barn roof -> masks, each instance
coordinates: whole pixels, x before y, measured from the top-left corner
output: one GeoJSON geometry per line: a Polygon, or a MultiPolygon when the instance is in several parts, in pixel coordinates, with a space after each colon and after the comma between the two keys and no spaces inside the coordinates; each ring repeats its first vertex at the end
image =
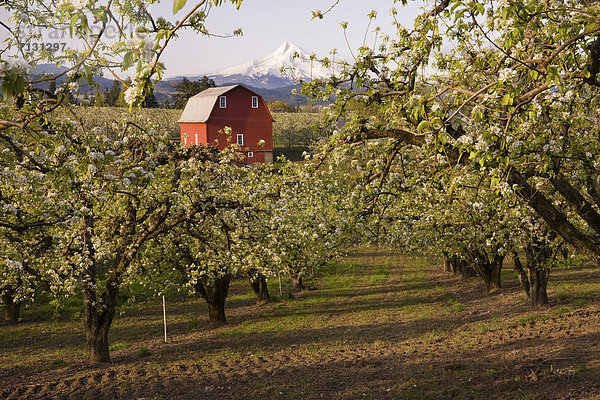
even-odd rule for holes
{"type": "Polygon", "coordinates": [[[181,116],[177,122],[182,123],[203,123],[207,121],[219,96],[224,94],[234,88],[242,85],[233,85],[231,86],[227,86],[211,88],[205,90],[189,98],[187,103],[181,116]]]}

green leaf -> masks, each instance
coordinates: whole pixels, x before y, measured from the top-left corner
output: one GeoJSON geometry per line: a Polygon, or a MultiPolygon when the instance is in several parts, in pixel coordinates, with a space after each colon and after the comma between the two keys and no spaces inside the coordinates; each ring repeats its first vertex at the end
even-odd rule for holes
{"type": "Polygon", "coordinates": [[[77,14],[75,14],[71,17],[69,30],[70,34],[70,37],[73,37],[73,34],[74,28],[77,23],[78,20],[79,22],[79,15],[77,14]]]}
{"type": "Polygon", "coordinates": [[[417,133],[421,133],[423,130],[428,129],[430,124],[429,121],[422,121],[418,124],[417,129],[417,133]]]}
{"type": "Polygon", "coordinates": [[[90,33],[91,31],[89,27],[87,16],[85,14],[81,14],[80,19],[80,24],[82,28],[83,28],[85,32],[90,33]]]}
{"type": "Polygon", "coordinates": [[[480,14],[482,15],[485,14],[485,8],[483,4],[477,3],[476,4],[476,11],[480,14]]]}
{"type": "Polygon", "coordinates": [[[93,10],[92,11],[93,16],[99,20],[103,21],[105,23],[109,22],[108,21],[108,17],[104,8],[97,8],[93,10]]]}
{"type": "Polygon", "coordinates": [[[173,14],[175,14],[181,9],[185,6],[187,0],[174,0],[173,7],[173,14]]]}
{"type": "Polygon", "coordinates": [[[511,95],[509,94],[505,94],[502,99],[502,105],[505,106],[509,106],[513,104],[513,99],[511,95]]]}
{"type": "Polygon", "coordinates": [[[93,85],[93,73],[92,69],[89,65],[85,64],[84,65],[84,75],[87,82],[90,87],[93,85]]]}
{"type": "Polygon", "coordinates": [[[538,72],[539,71],[534,70],[530,70],[529,74],[532,79],[533,80],[537,80],[539,75],[538,72]]]}
{"type": "Polygon", "coordinates": [[[124,57],[123,59],[123,63],[122,67],[124,71],[125,70],[129,68],[133,63],[133,55],[131,52],[127,52],[124,57]]]}
{"type": "Polygon", "coordinates": [[[547,72],[549,80],[558,80],[560,77],[560,75],[557,67],[555,66],[550,66],[547,68],[547,72]]]}

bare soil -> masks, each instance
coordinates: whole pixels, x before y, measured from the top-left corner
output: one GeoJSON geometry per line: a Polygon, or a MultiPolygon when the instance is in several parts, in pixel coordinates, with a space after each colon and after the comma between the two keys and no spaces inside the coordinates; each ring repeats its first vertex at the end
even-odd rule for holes
{"type": "MultiPolygon", "coordinates": [[[[544,310],[531,311],[512,271],[504,273],[504,288],[488,295],[480,279],[461,280],[422,258],[402,257],[384,250],[359,252],[346,259],[340,271],[333,269],[311,282],[314,287],[287,300],[256,306],[245,282],[234,285],[227,310],[229,324],[221,327],[208,327],[200,300],[184,300],[170,305],[169,342],[165,344],[161,336],[160,309],[153,303],[124,309],[110,334],[111,343],[122,344],[112,351],[112,363],[91,365],[86,362],[81,321],[25,320],[20,327],[0,325],[0,399],[405,399],[600,399],[600,272],[589,266],[553,272],[549,292],[552,303],[544,310]]],[[[270,286],[271,294],[277,294],[278,286],[270,286]]]]}

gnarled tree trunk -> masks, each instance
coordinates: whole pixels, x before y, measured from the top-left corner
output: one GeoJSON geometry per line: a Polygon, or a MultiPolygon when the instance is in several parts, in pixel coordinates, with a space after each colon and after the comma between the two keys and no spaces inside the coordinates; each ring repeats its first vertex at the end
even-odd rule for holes
{"type": "Polygon", "coordinates": [[[117,290],[116,286],[109,286],[102,297],[102,308],[99,309],[96,304],[97,300],[97,296],[93,289],[89,288],[84,289],[84,320],[86,331],[86,341],[88,349],[89,359],[92,362],[110,362],[108,334],[115,312],[117,290]]]}
{"type": "Polygon", "coordinates": [[[443,264],[445,273],[446,272],[453,272],[452,268],[452,264],[449,256],[448,253],[443,253],[444,259],[444,264],[443,264]]]}
{"type": "Polygon", "coordinates": [[[302,280],[302,276],[297,274],[291,273],[290,272],[290,276],[292,284],[292,290],[297,292],[301,291],[305,289],[305,287],[302,280]]]}
{"type": "Polygon", "coordinates": [[[208,278],[204,277],[198,280],[194,287],[197,293],[201,295],[207,303],[209,319],[210,323],[217,325],[226,323],[225,308],[225,304],[228,292],[229,284],[232,276],[228,273],[209,280],[208,278]]]}
{"type": "Polygon", "coordinates": [[[497,289],[501,288],[501,273],[504,257],[496,253],[491,259],[483,252],[478,252],[473,258],[471,262],[472,267],[476,270],[478,274],[484,281],[488,292],[491,292],[497,289]]]}
{"type": "Polygon", "coordinates": [[[14,293],[9,288],[2,293],[2,299],[4,304],[5,312],[5,320],[14,323],[18,323],[20,316],[20,311],[21,301],[14,301],[14,293]]]}
{"type": "Polygon", "coordinates": [[[543,305],[548,305],[547,284],[549,279],[550,271],[548,268],[538,268],[536,269],[529,269],[530,295],[530,304],[533,309],[537,308],[543,305]]]}
{"type": "Polygon", "coordinates": [[[550,270],[547,265],[552,257],[552,249],[545,243],[534,239],[524,247],[527,262],[527,266],[530,290],[530,306],[534,309],[548,304],[547,285],[550,274],[550,270]]]}
{"type": "Polygon", "coordinates": [[[266,277],[256,270],[253,269],[248,272],[250,283],[255,294],[257,303],[267,303],[271,301],[271,299],[268,290],[266,277]]]}
{"type": "Polygon", "coordinates": [[[470,267],[468,263],[460,257],[456,255],[451,255],[453,256],[448,256],[448,271],[453,272],[453,274],[460,274],[463,279],[466,279],[477,275],[476,271],[470,267]]]}
{"type": "Polygon", "coordinates": [[[527,272],[525,271],[518,255],[514,250],[513,253],[514,269],[518,274],[520,284],[522,288],[528,297],[530,296],[530,287],[529,278],[527,272]]]}

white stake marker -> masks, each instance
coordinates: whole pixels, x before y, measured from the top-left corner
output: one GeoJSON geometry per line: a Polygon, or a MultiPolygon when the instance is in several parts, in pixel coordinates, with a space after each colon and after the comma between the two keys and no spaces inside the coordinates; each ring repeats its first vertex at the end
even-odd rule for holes
{"type": "Polygon", "coordinates": [[[280,299],[282,296],[282,285],[280,271],[278,274],[279,281],[279,285],[280,299]]]}
{"type": "Polygon", "coordinates": [[[166,344],[167,342],[167,329],[166,310],[166,306],[165,297],[163,294],[162,298],[163,304],[163,311],[164,329],[164,338],[166,344]]]}

